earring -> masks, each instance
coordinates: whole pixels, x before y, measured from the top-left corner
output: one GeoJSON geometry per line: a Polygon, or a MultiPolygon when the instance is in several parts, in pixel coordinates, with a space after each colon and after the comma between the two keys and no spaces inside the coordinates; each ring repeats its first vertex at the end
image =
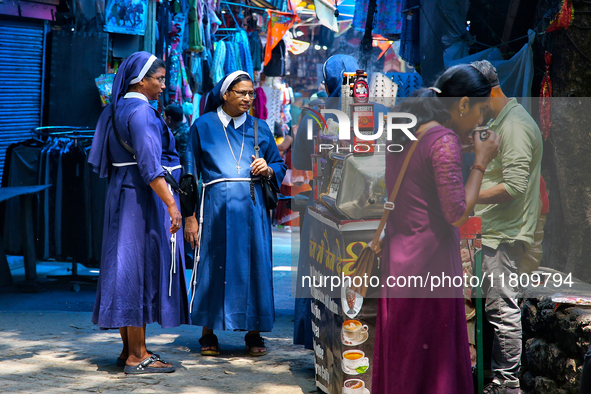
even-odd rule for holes
{"type": "Polygon", "coordinates": [[[463,112],[460,112],[460,117],[463,117],[463,112]]]}

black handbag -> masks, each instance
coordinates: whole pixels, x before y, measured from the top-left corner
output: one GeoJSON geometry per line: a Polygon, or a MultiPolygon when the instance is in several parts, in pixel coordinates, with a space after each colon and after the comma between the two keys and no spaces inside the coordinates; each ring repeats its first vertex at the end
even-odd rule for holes
{"type": "MultiPolygon", "coordinates": [[[[192,161],[193,165],[193,171],[190,176],[186,178],[184,183],[182,178],[181,183],[184,187],[178,184],[170,172],[163,167],[165,171],[164,179],[179,196],[181,203],[181,213],[182,217],[192,216],[195,211],[195,207],[198,200],[198,196],[195,176],[194,175],[194,157],[192,161]],[[195,201],[195,205],[191,209],[191,201],[195,201]]],[[[120,145],[135,158],[134,149],[125,142],[121,137],[116,127],[114,106],[111,103],[111,124],[112,124],[115,136],[120,145]]],[[[154,109],[154,110],[160,118],[160,114],[154,109]]],[[[186,173],[183,178],[187,175],[186,173]]]]}
{"type": "MultiPolygon", "coordinates": [[[[276,185],[276,182],[274,182],[269,178],[261,175],[261,181],[263,196],[264,203],[268,211],[276,208],[278,201],[278,195],[279,191],[276,185]]],[[[255,147],[254,146],[255,154],[255,158],[259,158],[259,154],[260,148],[258,144],[258,119],[255,118],[254,123],[255,147]]],[[[274,174],[271,176],[274,177],[274,174]]]]}
{"type": "Polygon", "coordinates": [[[181,215],[184,217],[188,217],[194,214],[196,207],[199,203],[199,196],[197,182],[197,174],[194,155],[191,150],[187,149],[181,157],[182,172],[179,184],[179,189],[185,193],[179,193],[181,208],[181,215]]]}

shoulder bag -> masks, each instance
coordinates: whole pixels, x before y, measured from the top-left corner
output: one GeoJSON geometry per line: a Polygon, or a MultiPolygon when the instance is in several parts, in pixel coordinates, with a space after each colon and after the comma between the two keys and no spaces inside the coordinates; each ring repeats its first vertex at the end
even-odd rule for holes
{"type": "MultiPolygon", "coordinates": [[[[278,201],[278,195],[279,191],[274,181],[273,183],[270,178],[260,175],[263,195],[264,204],[268,210],[272,210],[276,208],[278,201]]],[[[259,119],[255,118],[254,121],[255,151],[255,158],[259,159],[259,154],[260,148],[258,144],[258,123],[259,119]]]]}
{"type": "MultiPolygon", "coordinates": [[[[382,217],[372,241],[363,248],[355,263],[352,268],[355,276],[363,277],[365,274],[369,277],[374,276],[380,276],[380,272],[379,261],[382,255],[382,233],[385,227],[390,211],[394,209],[394,203],[410,160],[419,142],[428,130],[427,129],[418,134],[417,140],[412,145],[406,156],[394,187],[388,200],[384,205],[384,210],[382,217]]],[[[362,283],[360,287],[352,286],[351,288],[362,296],[378,297],[379,288],[369,288],[364,285],[367,283],[362,283]]]]}

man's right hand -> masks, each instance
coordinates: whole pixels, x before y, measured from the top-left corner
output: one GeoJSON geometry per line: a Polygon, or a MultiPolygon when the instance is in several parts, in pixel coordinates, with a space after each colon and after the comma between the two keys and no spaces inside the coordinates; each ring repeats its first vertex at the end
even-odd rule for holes
{"type": "Polygon", "coordinates": [[[475,154],[475,164],[479,164],[486,168],[491,161],[498,155],[500,143],[500,138],[497,134],[490,130],[488,130],[489,136],[484,142],[480,138],[480,133],[475,133],[473,138],[474,142],[475,154]]]}
{"type": "Polygon", "coordinates": [[[186,241],[190,243],[193,249],[199,246],[198,234],[199,225],[194,213],[193,216],[185,218],[184,237],[186,241]]]}

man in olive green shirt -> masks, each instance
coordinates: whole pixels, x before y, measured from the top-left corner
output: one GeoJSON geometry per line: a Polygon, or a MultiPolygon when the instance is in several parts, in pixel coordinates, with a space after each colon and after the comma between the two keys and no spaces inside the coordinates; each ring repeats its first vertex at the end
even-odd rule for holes
{"type": "Polygon", "coordinates": [[[495,120],[490,129],[501,137],[499,154],[488,166],[485,172],[475,214],[482,217],[482,243],[483,293],[486,297],[485,309],[488,319],[494,327],[493,353],[491,365],[494,373],[493,382],[485,388],[485,393],[506,394],[520,394],[518,375],[521,362],[522,337],[521,312],[517,300],[520,264],[527,248],[532,247],[539,209],[540,177],[542,153],[542,140],[540,131],[535,121],[515,98],[507,98],[500,88],[496,70],[487,60],[471,63],[488,78],[492,88],[490,107],[491,115],[495,120]]]}

